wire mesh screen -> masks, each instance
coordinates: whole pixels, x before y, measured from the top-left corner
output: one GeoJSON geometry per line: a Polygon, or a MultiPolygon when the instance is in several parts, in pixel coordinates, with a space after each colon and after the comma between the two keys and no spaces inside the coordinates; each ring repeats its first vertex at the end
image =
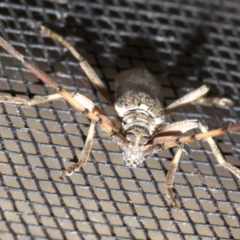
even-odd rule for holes
{"type": "MultiPolygon", "coordinates": [[[[97,128],[89,162],[78,172],[62,181],[59,178],[63,169],[71,165],[83,148],[89,126],[89,120],[82,114],[76,111],[62,99],[33,107],[0,103],[0,163],[1,169],[0,182],[0,239],[140,239],[240,239],[240,188],[238,179],[217,164],[216,160],[205,142],[191,144],[186,146],[174,181],[174,185],[180,209],[176,211],[168,207],[164,183],[175,149],[163,152],[151,157],[136,169],[128,169],[124,164],[119,148],[101,128],[97,128]]],[[[190,118],[199,119],[211,129],[239,122],[240,58],[239,42],[240,30],[240,1],[198,1],[184,0],[174,1],[108,0],[85,1],[49,0],[2,0],[0,4],[0,23],[1,36],[70,92],[80,92],[95,102],[112,119],[117,122],[113,106],[108,105],[102,96],[94,90],[75,59],[62,46],[29,27],[29,21],[39,21],[68,39],[84,56],[94,68],[106,85],[112,95],[114,95],[114,78],[119,72],[136,67],[144,67],[154,74],[162,85],[163,101],[165,106],[192,90],[207,82],[211,87],[210,95],[233,98],[236,105],[232,107],[209,105],[190,105],[170,115],[165,122],[170,123],[190,118]]],[[[0,53],[0,83],[1,95],[9,95],[29,99],[36,95],[45,95],[55,92],[44,84],[1,48],[0,53]]],[[[232,133],[215,139],[227,161],[236,166],[240,166],[239,155],[239,133],[232,133]]]]}

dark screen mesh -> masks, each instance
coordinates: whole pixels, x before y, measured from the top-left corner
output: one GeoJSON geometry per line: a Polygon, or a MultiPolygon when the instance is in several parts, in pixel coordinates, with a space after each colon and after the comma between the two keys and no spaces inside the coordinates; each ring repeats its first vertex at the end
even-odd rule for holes
{"type": "MultiPolygon", "coordinates": [[[[0,183],[0,239],[102,239],[106,240],[119,239],[240,239],[240,188],[238,179],[218,165],[206,142],[190,144],[181,160],[174,183],[180,207],[179,211],[172,210],[167,205],[164,182],[175,148],[152,157],[135,169],[129,169],[124,166],[121,153],[105,132],[98,127],[89,162],[76,174],[62,182],[59,178],[64,167],[70,166],[83,146],[89,125],[89,121],[85,116],[71,108],[63,99],[54,102],[33,107],[0,104],[0,164],[1,168],[0,183]]],[[[111,0],[107,1],[27,0],[1,0],[0,5],[0,22],[1,36],[7,40],[25,56],[46,72],[50,74],[69,91],[78,91],[91,99],[113,119],[115,115],[114,110],[91,86],[75,59],[58,44],[28,26],[28,20],[37,20],[66,37],[83,54],[105,83],[110,92],[114,95],[114,77],[118,72],[135,67],[145,67],[155,75],[161,83],[165,106],[181,96],[207,82],[211,87],[210,95],[215,95],[232,98],[237,104],[233,107],[221,107],[210,105],[190,105],[181,110],[170,115],[167,119],[168,123],[189,118],[198,118],[211,129],[217,127],[239,122],[240,58],[239,42],[240,30],[240,1],[194,1],[190,0],[174,1],[111,0]]],[[[2,49],[0,49],[0,84],[1,94],[29,98],[35,95],[45,95],[53,92],[2,49]]],[[[234,133],[216,138],[219,146],[228,162],[240,167],[239,156],[239,133],[234,133]]]]}

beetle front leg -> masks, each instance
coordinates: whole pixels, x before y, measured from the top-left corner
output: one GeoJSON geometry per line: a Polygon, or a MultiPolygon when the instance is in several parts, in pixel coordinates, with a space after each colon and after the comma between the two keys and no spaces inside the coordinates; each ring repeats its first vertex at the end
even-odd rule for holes
{"type": "MultiPolygon", "coordinates": [[[[240,170],[236,167],[226,161],[220,150],[213,139],[214,138],[208,137],[210,138],[206,138],[206,140],[208,143],[219,165],[223,167],[231,172],[239,179],[240,179],[240,170]]],[[[204,133],[207,132],[207,128],[200,122],[198,122],[199,129],[204,133]]]]}
{"type": "Polygon", "coordinates": [[[173,208],[178,208],[178,207],[175,194],[173,190],[173,183],[176,171],[176,170],[178,166],[183,149],[184,148],[180,147],[175,154],[170,166],[170,168],[168,171],[165,182],[166,192],[168,199],[169,206],[173,208]]]}
{"type": "Polygon", "coordinates": [[[61,176],[60,177],[61,180],[63,180],[63,177],[66,176],[70,176],[75,172],[79,170],[80,170],[81,167],[87,163],[87,161],[88,161],[92,146],[96,123],[93,121],[91,121],[91,122],[88,133],[86,141],[83,149],[80,154],[78,158],[78,162],[74,164],[65,170],[63,172],[61,176]]]}

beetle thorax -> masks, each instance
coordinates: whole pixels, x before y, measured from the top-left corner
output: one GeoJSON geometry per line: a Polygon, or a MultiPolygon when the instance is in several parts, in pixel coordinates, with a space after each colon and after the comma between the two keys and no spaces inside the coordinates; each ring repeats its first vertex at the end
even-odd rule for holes
{"type": "Polygon", "coordinates": [[[131,111],[130,111],[125,114],[122,120],[122,130],[123,134],[126,132],[133,131],[137,134],[139,132],[144,132],[145,135],[151,136],[153,133],[155,129],[155,121],[151,115],[147,112],[140,109],[136,109],[131,111]]]}

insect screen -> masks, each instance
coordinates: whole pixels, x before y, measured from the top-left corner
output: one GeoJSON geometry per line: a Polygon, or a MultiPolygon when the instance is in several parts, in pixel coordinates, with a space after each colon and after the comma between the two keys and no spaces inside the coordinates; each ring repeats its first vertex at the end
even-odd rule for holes
{"type": "MultiPolygon", "coordinates": [[[[76,160],[84,145],[90,122],[85,116],[60,99],[56,101],[32,107],[0,103],[0,232],[0,239],[102,239],[106,240],[119,239],[175,239],[240,239],[240,191],[239,180],[228,171],[219,166],[206,142],[196,142],[186,146],[174,181],[174,185],[180,209],[176,211],[168,207],[165,188],[165,176],[176,149],[167,150],[149,158],[136,169],[130,169],[125,166],[119,148],[101,128],[97,128],[89,161],[80,171],[62,181],[59,178],[63,169],[71,165],[71,160],[76,160]]],[[[114,79],[117,73],[136,67],[145,67],[156,77],[162,86],[163,102],[165,106],[187,93],[206,83],[212,86],[209,95],[232,98],[236,106],[195,105],[191,104],[167,117],[166,124],[186,119],[199,119],[211,129],[239,122],[240,58],[239,42],[240,36],[240,1],[201,1],[181,0],[177,1],[109,0],[83,1],[51,0],[1,0],[0,5],[0,35],[42,70],[50,75],[69,92],[80,92],[95,102],[116,123],[115,111],[91,85],[75,59],[59,44],[29,26],[29,21],[38,21],[67,38],[83,55],[97,72],[108,88],[110,93],[114,95],[114,79]]],[[[1,48],[0,53],[0,84],[1,94],[29,99],[36,95],[44,96],[55,91],[44,84],[1,48]]],[[[236,132],[215,138],[226,160],[236,166],[240,166],[239,153],[240,134],[236,132]]]]}

